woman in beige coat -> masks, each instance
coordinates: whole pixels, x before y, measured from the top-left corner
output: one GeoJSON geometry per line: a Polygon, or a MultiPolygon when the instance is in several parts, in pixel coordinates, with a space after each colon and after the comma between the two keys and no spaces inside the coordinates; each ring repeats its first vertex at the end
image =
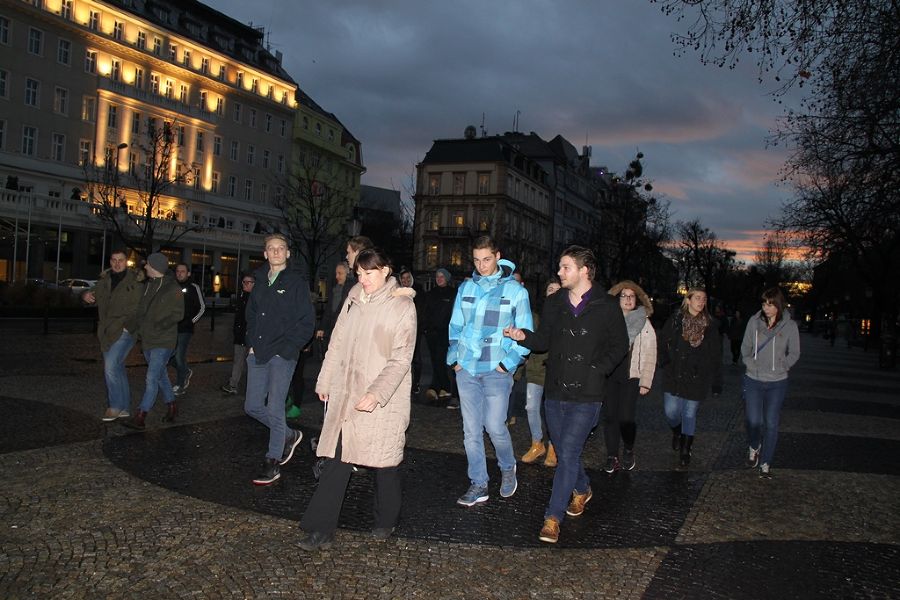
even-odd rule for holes
{"type": "Polygon", "coordinates": [[[298,545],[309,552],[330,545],[337,526],[343,499],[353,466],[358,465],[374,468],[375,481],[374,520],[373,535],[381,539],[389,537],[398,523],[401,501],[401,484],[398,465],[402,462],[410,412],[411,362],[416,340],[417,323],[412,288],[401,288],[391,274],[390,260],[379,248],[362,250],[356,258],[356,269],[359,282],[350,292],[338,316],[316,386],[316,392],[327,408],[317,450],[318,456],[326,458],[317,488],[301,521],[302,528],[309,534],[298,545]]]}
{"type": "Polygon", "coordinates": [[[623,280],[609,289],[609,294],[617,297],[625,318],[630,347],[621,369],[627,368],[627,376],[611,377],[607,383],[609,391],[604,408],[604,426],[607,450],[607,464],[604,471],[611,474],[619,469],[632,470],[636,464],[633,450],[636,434],[635,414],[638,397],[649,393],[655,373],[657,348],[655,332],[649,319],[653,312],[652,302],[644,290],[633,281],[623,280]],[[620,439],[624,447],[621,462],[619,458],[619,449],[620,439]]]}

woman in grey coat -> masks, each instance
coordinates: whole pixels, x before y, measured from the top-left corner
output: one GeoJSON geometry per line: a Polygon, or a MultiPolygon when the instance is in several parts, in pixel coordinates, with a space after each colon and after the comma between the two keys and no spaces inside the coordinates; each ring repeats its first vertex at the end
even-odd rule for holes
{"type": "Polygon", "coordinates": [[[780,415],[788,385],[788,372],[800,357],[799,330],[787,311],[785,299],[779,288],[768,288],[762,295],[762,309],[749,319],[743,338],[741,350],[743,360],[747,368],[743,381],[743,390],[749,446],[747,465],[752,468],[759,466],[760,478],[771,478],[770,467],[777,441],[780,415]]]}

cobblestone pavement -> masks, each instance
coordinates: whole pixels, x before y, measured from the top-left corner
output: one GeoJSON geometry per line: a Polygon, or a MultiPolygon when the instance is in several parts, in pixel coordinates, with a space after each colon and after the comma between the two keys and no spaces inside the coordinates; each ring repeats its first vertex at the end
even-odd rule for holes
{"type": "MultiPolygon", "coordinates": [[[[459,411],[414,404],[404,467],[404,508],[396,535],[385,542],[371,539],[371,473],[362,470],[352,478],[334,548],[310,556],[297,549],[298,521],[314,488],[308,445],[283,471],[282,480],[264,489],[249,484],[265,451],[266,431],[242,413],[242,398],[217,391],[230,372],[230,321],[220,315],[213,333],[204,319],[188,352],[194,374],[177,423],[163,425],[161,405],[151,413],[146,434],[99,422],[106,401],[96,340],[88,333],[49,334],[7,331],[0,352],[0,598],[147,598],[673,598],[887,598],[900,596],[900,373],[876,370],[877,354],[831,347],[824,340],[803,334],[803,357],[793,373],[771,480],[761,480],[742,464],[746,447],[740,391],[741,368],[726,364],[726,392],[701,406],[691,469],[676,469],[657,391],[638,406],[637,470],[608,477],[599,468],[606,461],[600,432],[589,441],[586,458],[595,496],[582,517],[564,521],[559,545],[548,546],[536,541],[553,474],[542,466],[519,464],[520,488],[513,498],[499,499],[495,466],[489,502],[467,510],[454,504],[467,484],[459,411]]],[[[297,424],[311,438],[321,421],[321,406],[308,396],[297,424]]],[[[144,361],[135,350],[128,362],[135,405],[143,388],[144,361]]],[[[511,427],[517,453],[525,452],[530,438],[523,418],[511,427]]]]}

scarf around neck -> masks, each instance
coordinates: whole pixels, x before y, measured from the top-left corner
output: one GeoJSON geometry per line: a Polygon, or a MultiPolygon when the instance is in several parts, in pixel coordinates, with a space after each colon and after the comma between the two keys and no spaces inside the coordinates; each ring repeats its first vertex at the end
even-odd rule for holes
{"type": "Polygon", "coordinates": [[[629,312],[624,314],[629,340],[629,344],[633,344],[636,338],[640,333],[646,318],[646,311],[645,307],[641,306],[629,312]]]}
{"type": "Polygon", "coordinates": [[[705,330],[708,324],[708,320],[705,313],[701,313],[695,316],[690,315],[690,313],[686,313],[683,317],[682,325],[683,333],[683,339],[689,343],[694,348],[698,347],[703,342],[705,330]]]}

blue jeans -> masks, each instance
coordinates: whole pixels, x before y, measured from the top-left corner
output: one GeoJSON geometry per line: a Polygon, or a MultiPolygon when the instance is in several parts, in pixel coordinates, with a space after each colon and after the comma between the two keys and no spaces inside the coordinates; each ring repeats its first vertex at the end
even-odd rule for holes
{"type": "Polygon", "coordinates": [[[527,383],[526,392],[526,412],[532,441],[543,441],[543,434],[541,414],[541,404],[543,393],[543,386],[532,383],[527,383]]]}
{"type": "Polygon", "coordinates": [[[762,446],[760,457],[760,464],[771,464],[777,442],[780,417],[780,412],[784,402],[788,385],[788,379],[769,382],[758,381],[745,375],[743,379],[743,393],[746,405],[745,409],[747,433],[750,447],[758,449],[762,446]]]}
{"type": "Polygon", "coordinates": [[[166,367],[173,350],[166,348],[155,348],[150,350],[145,349],[143,353],[148,365],[143,396],[139,409],[148,413],[152,408],[155,402],[157,394],[161,391],[164,401],[168,404],[175,400],[171,383],[169,379],[166,367]]]}
{"type": "Polygon", "coordinates": [[[597,425],[601,410],[601,403],[583,403],[544,399],[545,410],[548,429],[559,461],[554,474],[551,496],[544,518],[554,517],[561,522],[565,516],[567,507],[573,492],[582,493],[586,492],[590,484],[582,462],[582,453],[590,431],[597,425]]]}
{"type": "Polygon", "coordinates": [[[129,353],[135,344],[135,340],[131,334],[124,330],[119,338],[107,351],[103,352],[105,380],[108,394],[108,403],[110,408],[120,410],[129,410],[131,402],[129,383],[125,366],[125,361],[129,353]]]}
{"type": "Polygon", "coordinates": [[[693,436],[696,428],[696,416],[700,402],[686,399],[667,392],[664,395],[664,409],[666,417],[670,427],[677,427],[680,423],[682,434],[693,436]]]}
{"type": "Polygon", "coordinates": [[[486,463],[483,432],[487,431],[493,444],[501,471],[507,471],[515,468],[516,463],[510,434],[506,424],[507,412],[510,392],[513,384],[513,377],[511,373],[502,373],[495,370],[479,375],[473,375],[462,369],[456,372],[464,432],[464,442],[468,464],[468,475],[472,485],[487,486],[489,479],[486,463]]]}
{"type": "Polygon", "coordinates": [[[244,408],[246,413],[269,428],[269,440],[266,458],[280,460],[283,455],[287,427],[285,417],[285,402],[298,361],[285,359],[277,355],[264,364],[257,363],[255,354],[247,354],[247,387],[244,408]]]}
{"type": "Polygon", "coordinates": [[[177,336],[177,344],[171,361],[176,370],[176,385],[183,387],[188,370],[187,355],[187,348],[193,334],[192,332],[179,332],[177,336]]]}

